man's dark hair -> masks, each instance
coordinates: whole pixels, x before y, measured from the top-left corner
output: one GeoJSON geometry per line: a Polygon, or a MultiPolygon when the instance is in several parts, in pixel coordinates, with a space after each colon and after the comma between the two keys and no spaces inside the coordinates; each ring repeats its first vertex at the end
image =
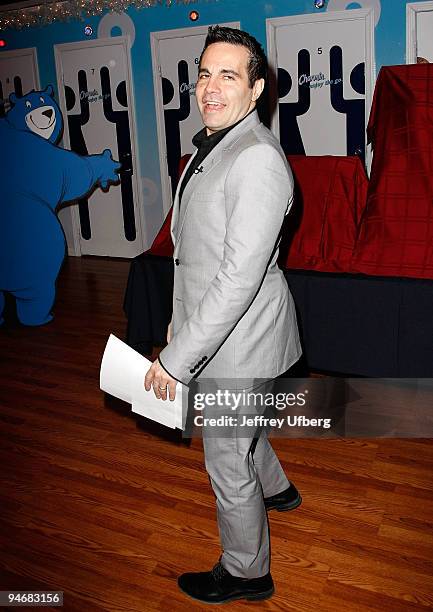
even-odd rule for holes
{"type": "Polygon", "coordinates": [[[199,68],[201,65],[203,54],[207,47],[214,43],[222,42],[245,47],[249,53],[249,59],[247,67],[249,82],[249,87],[252,88],[256,80],[261,79],[266,79],[267,73],[267,59],[261,44],[252,36],[248,33],[241,30],[216,25],[209,27],[203,50],[200,57],[199,68]]]}

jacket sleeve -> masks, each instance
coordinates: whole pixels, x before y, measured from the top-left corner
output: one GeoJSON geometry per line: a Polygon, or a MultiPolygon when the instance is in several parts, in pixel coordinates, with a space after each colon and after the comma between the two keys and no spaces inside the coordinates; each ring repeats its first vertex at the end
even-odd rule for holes
{"type": "Polygon", "coordinates": [[[251,304],[261,285],[278,239],[283,220],[293,199],[293,178],[279,151],[271,145],[259,143],[243,150],[235,160],[226,178],[225,191],[227,214],[227,223],[223,255],[220,268],[191,315],[160,354],[160,363],[171,376],[187,385],[197,370],[197,364],[202,368],[218,350],[251,304]]]}

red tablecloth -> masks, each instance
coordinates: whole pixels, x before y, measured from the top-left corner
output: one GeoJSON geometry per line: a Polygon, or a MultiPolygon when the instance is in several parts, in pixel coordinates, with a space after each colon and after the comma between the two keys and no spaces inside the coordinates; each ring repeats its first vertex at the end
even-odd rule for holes
{"type": "Polygon", "coordinates": [[[280,250],[281,255],[280,260],[281,265],[289,269],[304,269],[331,272],[350,272],[352,256],[357,236],[357,227],[365,206],[368,181],[362,162],[356,157],[320,156],[287,156],[295,178],[295,202],[285,225],[280,250]]]}
{"type": "Polygon", "coordinates": [[[171,257],[174,249],[171,237],[170,230],[171,221],[172,213],[172,208],[170,208],[162,226],[154,240],[150,248],[147,253],[154,255],[164,256],[171,257]]]}
{"type": "MultiPolygon", "coordinates": [[[[154,240],[148,252],[150,254],[162,256],[172,256],[174,248],[173,245],[170,232],[171,219],[172,215],[172,209],[171,207],[160,230],[154,240]]],[[[179,161],[178,177],[179,179],[191,155],[186,153],[179,161]]]]}
{"type": "MultiPolygon", "coordinates": [[[[294,205],[285,225],[280,250],[281,254],[280,261],[282,267],[326,271],[349,272],[351,259],[357,234],[357,226],[365,205],[368,182],[361,161],[355,157],[311,156],[288,156],[296,182],[296,196],[294,205]]],[[[167,216],[161,229],[154,241],[149,252],[153,254],[170,256],[174,253],[170,233],[171,210],[167,216]]],[[[187,155],[181,160],[181,171],[185,164],[187,155]]]]}
{"type": "Polygon", "coordinates": [[[362,219],[353,264],[353,271],[385,276],[401,276],[433,279],[433,64],[421,64],[419,65],[389,66],[381,68],[376,85],[368,128],[368,136],[374,147],[374,156],[365,212],[362,219]]]}

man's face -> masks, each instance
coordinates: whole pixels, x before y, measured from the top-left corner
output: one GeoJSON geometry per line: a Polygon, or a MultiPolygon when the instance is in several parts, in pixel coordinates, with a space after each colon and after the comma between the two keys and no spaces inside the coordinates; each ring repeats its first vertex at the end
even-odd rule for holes
{"type": "Polygon", "coordinates": [[[263,79],[257,80],[252,88],[250,88],[247,69],[249,57],[249,52],[245,47],[221,42],[210,44],[202,56],[196,88],[196,96],[199,110],[208,135],[215,132],[233,125],[245,116],[255,107],[256,101],[263,89],[264,83],[263,79]]]}

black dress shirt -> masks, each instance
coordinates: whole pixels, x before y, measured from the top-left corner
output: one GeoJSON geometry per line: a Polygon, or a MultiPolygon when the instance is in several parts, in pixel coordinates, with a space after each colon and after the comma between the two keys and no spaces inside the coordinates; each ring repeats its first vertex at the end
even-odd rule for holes
{"type": "Polygon", "coordinates": [[[248,116],[251,112],[237,122],[228,127],[213,133],[208,136],[206,132],[206,128],[204,128],[195,135],[192,140],[193,145],[198,149],[197,153],[189,167],[183,179],[179,192],[179,206],[180,206],[183,193],[186,186],[193,174],[198,174],[204,160],[213,149],[224,137],[231,130],[248,116]]]}

